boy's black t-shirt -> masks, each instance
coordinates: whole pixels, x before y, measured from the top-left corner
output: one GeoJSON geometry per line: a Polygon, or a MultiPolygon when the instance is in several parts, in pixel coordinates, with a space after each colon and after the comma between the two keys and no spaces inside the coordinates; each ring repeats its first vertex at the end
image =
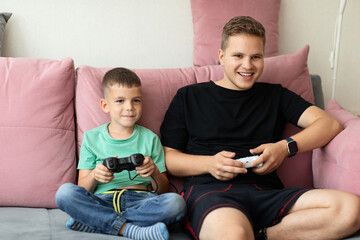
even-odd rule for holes
{"type": "MultiPolygon", "coordinates": [[[[261,83],[255,83],[251,89],[243,91],[230,90],[219,86],[212,82],[207,82],[187,86],[179,89],[169,107],[161,128],[161,139],[164,146],[180,150],[185,153],[197,155],[214,155],[223,150],[235,152],[237,158],[251,155],[249,150],[265,143],[272,143],[281,140],[285,124],[289,122],[296,125],[301,115],[311,104],[303,99],[298,95],[277,84],[261,83]]],[[[265,184],[270,187],[279,188],[284,187],[275,172],[264,176],[256,175],[251,171],[244,175],[240,175],[230,182],[265,184]]],[[[219,181],[209,174],[187,178],[186,185],[213,182],[219,181]]]]}

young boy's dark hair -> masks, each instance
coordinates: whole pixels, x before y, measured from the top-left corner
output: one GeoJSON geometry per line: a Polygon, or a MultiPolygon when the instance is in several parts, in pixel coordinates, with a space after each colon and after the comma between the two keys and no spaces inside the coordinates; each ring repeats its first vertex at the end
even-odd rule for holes
{"type": "Polygon", "coordinates": [[[116,84],[129,88],[133,87],[137,87],[141,86],[141,81],[139,77],[138,77],[136,73],[126,68],[115,68],[111,70],[110,70],[104,75],[102,83],[102,87],[104,94],[105,98],[107,95],[107,89],[116,84]]]}
{"type": "Polygon", "coordinates": [[[247,34],[255,36],[257,36],[263,39],[263,46],[265,46],[265,30],[262,24],[257,21],[253,18],[248,16],[239,16],[233,18],[228,22],[226,24],[223,28],[222,35],[221,49],[224,50],[227,48],[227,45],[229,37],[232,36],[239,34],[247,34]]]}

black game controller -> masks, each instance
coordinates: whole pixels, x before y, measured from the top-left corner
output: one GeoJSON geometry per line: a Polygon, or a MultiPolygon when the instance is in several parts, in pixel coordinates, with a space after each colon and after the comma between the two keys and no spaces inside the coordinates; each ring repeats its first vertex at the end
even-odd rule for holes
{"type": "Polygon", "coordinates": [[[107,168],[113,172],[120,172],[124,170],[126,170],[130,171],[135,170],[135,167],[140,166],[141,166],[144,160],[144,156],[142,154],[138,153],[139,154],[134,154],[128,157],[120,158],[113,157],[107,158],[103,161],[103,163],[107,168]]]}

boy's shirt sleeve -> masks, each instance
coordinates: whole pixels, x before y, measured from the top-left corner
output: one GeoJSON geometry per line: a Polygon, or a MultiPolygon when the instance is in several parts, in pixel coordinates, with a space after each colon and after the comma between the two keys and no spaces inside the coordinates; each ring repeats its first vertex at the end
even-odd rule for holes
{"type": "Polygon", "coordinates": [[[90,150],[89,145],[88,137],[85,131],[84,135],[81,148],[80,151],[79,161],[78,165],[78,169],[94,169],[96,166],[96,157],[94,153],[90,150]]]}
{"type": "Polygon", "coordinates": [[[152,153],[152,155],[151,157],[153,161],[156,165],[161,173],[168,171],[166,170],[165,157],[164,150],[159,138],[160,137],[155,136],[154,141],[152,153]]]}

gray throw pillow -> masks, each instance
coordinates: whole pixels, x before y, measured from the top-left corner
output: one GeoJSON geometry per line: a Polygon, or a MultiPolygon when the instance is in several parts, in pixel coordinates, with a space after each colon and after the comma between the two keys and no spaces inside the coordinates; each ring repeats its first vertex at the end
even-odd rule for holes
{"type": "Polygon", "coordinates": [[[2,56],[2,47],[3,39],[5,28],[7,22],[11,16],[13,14],[9,13],[0,13],[0,56],[2,56]]]}

